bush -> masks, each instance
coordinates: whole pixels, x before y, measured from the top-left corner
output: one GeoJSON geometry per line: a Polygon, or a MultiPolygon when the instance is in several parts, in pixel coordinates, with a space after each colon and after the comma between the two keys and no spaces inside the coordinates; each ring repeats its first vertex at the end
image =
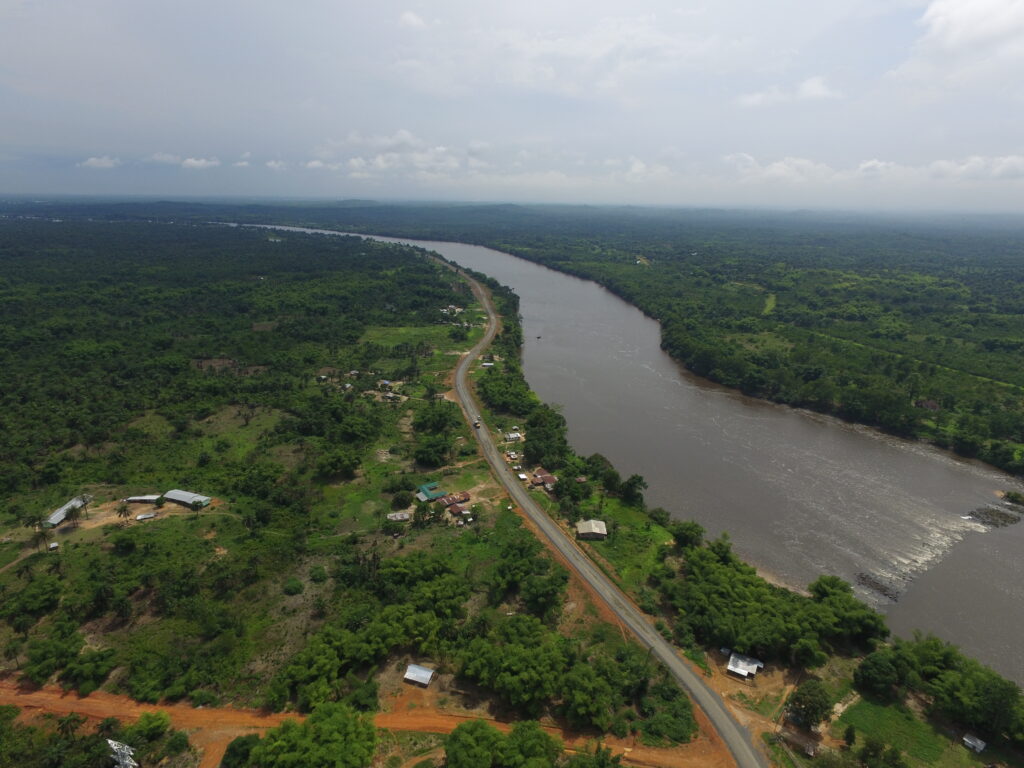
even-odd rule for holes
{"type": "Polygon", "coordinates": [[[321,565],[316,565],[310,569],[310,580],[318,584],[324,583],[327,579],[328,575],[326,569],[321,565]]]}
{"type": "Polygon", "coordinates": [[[402,510],[407,508],[412,505],[415,499],[411,491],[406,490],[402,490],[394,494],[391,503],[391,508],[394,510],[402,510]]]}
{"type": "Polygon", "coordinates": [[[287,580],[283,586],[283,590],[286,595],[292,596],[300,594],[304,591],[304,585],[299,579],[292,577],[287,580]]]}
{"type": "Polygon", "coordinates": [[[175,730],[167,740],[165,753],[172,756],[180,754],[188,749],[190,745],[188,737],[185,732],[175,730]]]}

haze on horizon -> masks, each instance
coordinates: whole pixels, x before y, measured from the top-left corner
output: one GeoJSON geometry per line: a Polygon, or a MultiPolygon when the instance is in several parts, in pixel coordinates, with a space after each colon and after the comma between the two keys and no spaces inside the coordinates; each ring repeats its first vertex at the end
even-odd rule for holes
{"type": "Polygon", "coordinates": [[[660,0],[487,3],[451,0],[357,3],[317,0],[294,4],[264,0],[179,1],[173,5],[123,0],[0,0],[0,194],[221,195],[740,206],[796,206],[1024,212],[1024,0],[811,0],[674,2],[660,0]]]}

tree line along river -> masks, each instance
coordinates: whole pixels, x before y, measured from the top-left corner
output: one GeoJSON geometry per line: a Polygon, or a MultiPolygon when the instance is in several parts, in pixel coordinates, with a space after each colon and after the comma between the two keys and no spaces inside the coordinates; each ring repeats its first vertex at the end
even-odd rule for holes
{"type": "Polygon", "coordinates": [[[510,286],[519,295],[524,335],[523,366],[529,384],[542,400],[562,406],[573,448],[583,455],[598,452],[609,458],[624,476],[637,472],[648,480],[647,502],[668,509],[675,518],[697,520],[713,536],[728,531],[736,552],[770,579],[800,589],[822,573],[835,574],[853,583],[860,597],[883,612],[895,633],[908,636],[916,629],[933,632],[1018,683],[1024,682],[1024,650],[1018,642],[1024,623],[1024,524],[992,530],[965,516],[980,506],[1000,506],[996,491],[1024,488],[1013,478],[984,464],[963,460],[940,450],[812,413],[749,398],[691,375],[661,350],[659,324],[597,285],[488,248],[457,243],[378,238],[421,246],[510,286]]]}

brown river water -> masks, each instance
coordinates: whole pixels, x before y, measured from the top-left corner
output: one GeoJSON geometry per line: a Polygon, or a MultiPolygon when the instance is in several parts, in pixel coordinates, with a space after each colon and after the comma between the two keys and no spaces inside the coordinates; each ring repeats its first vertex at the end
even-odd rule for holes
{"type": "Polygon", "coordinates": [[[697,520],[713,536],[728,531],[736,552],[778,583],[800,589],[825,572],[852,582],[859,596],[886,614],[893,631],[907,637],[916,629],[932,632],[1019,683],[1024,682],[1024,538],[1024,523],[994,530],[963,517],[981,505],[1000,506],[996,491],[1023,488],[1014,478],[984,464],[962,460],[944,451],[816,414],[746,397],[688,373],[661,350],[659,324],[599,286],[490,249],[457,243],[399,240],[428,248],[459,264],[494,277],[518,293],[525,339],[522,364],[530,387],[546,402],[559,405],[568,423],[570,443],[579,454],[602,453],[626,476],[638,472],[648,481],[647,503],[668,509],[675,518],[697,520]]]}

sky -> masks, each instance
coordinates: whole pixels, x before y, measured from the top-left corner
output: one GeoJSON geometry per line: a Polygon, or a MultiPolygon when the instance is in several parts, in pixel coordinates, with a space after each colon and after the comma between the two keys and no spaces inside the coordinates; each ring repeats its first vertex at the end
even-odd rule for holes
{"type": "Polygon", "coordinates": [[[1024,212],[1024,0],[713,0],[706,2],[531,0],[484,2],[477,0],[281,0],[0,0],[0,193],[337,198],[1024,212]]]}

